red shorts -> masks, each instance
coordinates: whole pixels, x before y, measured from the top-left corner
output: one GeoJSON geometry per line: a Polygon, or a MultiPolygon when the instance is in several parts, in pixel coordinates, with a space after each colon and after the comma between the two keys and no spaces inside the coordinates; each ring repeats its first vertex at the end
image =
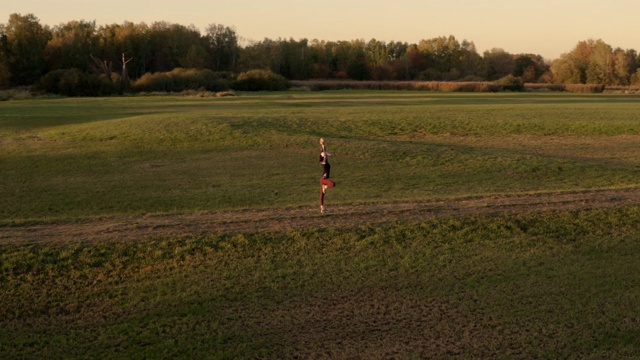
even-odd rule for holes
{"type": "Polygon", "coordinates": [[[327,188],[331,188],[335,187],[336,183],[331,180],[327,178],[323,177],[320,180],[320,205],[323,206],[324,204],[324,199],[325,193],[323,187],[323,186],[327,186],[327,188]]]}
{"type": "Polygon", "coordinates": [[[320,180],[321,187],[322,185],[326,185],[329,188],[335,187],[335,182],[327,178],[323,177],[320,180]]]}

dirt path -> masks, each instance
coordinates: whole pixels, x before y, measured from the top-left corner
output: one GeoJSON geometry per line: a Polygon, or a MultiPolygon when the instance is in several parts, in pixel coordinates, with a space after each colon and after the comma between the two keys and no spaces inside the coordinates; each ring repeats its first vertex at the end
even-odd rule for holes
{"type": "Polygon", "coordinates": [[[132,240],[151,237],[179,237],[220,233],[241,233],[282,231],[308,228],[327,227],[337,228],[397,221],[415,221],[437,217],[500,213],[611,207],[619,205],[640,204],[640,188],[627,188],[590,191],[494,196],[436,201],[420,201],[387,203],[339,205],[332,207],[329,214],[320,214],[316,206],[264,210],[260,209],[215,212],[184,215],[161,215],[108,217],[63,223],[17,225],[0,227],[0,244],[70,241],[87,242],[117,240],[132,240]]]}

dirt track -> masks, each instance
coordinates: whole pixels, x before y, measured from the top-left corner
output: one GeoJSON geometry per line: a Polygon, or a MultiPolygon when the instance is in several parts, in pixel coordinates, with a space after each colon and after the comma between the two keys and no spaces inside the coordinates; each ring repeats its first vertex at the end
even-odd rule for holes
{"type": "Polygon", "coordinates": [[[0,227],[0,244],[69,241],[69,240],[85,242],[117,240],[132,240],[151,237],[177,237],[223,233],[241,233],[282,231],[318,227],[348,227],[360,224],[372,224],[399,221],[415,221],[437,217],[514,212],[523,212],[585,208],[598,208],[622,205],[640,204],[640,188],[626,188],[589,191],[497,196],[430,201],[337,205],[330,208],[330,214],[320,214],[316,206],[276,209],[258,209],[201,213],[185,215],[160,215],[108,217],[62,223],[14,225],[0,227]]]}

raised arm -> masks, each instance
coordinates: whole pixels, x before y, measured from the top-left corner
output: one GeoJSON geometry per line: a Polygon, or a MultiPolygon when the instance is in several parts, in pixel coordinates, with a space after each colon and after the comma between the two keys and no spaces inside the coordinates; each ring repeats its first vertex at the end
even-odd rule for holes
{"type": "Polygon", "coordinates": [[[324,161],[327,161],[329,156],[331,155],[326,149],[325,141],[324,138],[320,138],[320,142],[323,158],[324,156],[324,161]]]}

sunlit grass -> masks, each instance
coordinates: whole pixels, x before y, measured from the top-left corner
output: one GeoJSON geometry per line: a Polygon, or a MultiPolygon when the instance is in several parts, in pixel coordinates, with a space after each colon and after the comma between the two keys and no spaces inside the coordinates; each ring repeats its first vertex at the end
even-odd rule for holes
{"type": "MultiPolygon", "coordinates": [[[[12,241],[0,245],[0,358],[477,358],[632,358],[640,352],[639,268],[640,208],[628,207],[499,215],[454,216],[373,226],[361,223],[333,230],[329,216],[326,228],[274,233],[195,234],[182,238],[163,236],[90,243],[81,238],[55,243],[39,242],[27,244],[12,241]]],[[[317,139],[323,135],[334,154],[332,176],[339,184],[329,196],[331,203],[387,202],[501,194],[637,187],[640,168],[640,102],[633,96],[557,94],[446,94],[422,92],[336,91],[332,92],[242,94],[236,98],[140,97],[7,101],[0,103],[0,226],[15,227],[122,214],[214,212],[223,209],[317,205],[317,139]]]]}
{"type": "Polygon", "coordinates": [[[633,186],[638,183],[640,153],[636,151],[640,134],[639,103],[632,96],[556,94],[446,94],[422,92],[337,91],[322,93],[287,93],[245,94],[232,98],[158,97],[129,97],[98,99],[53,99],[4,102],[0,104],[0,150],[3,154],[1,196],[5,205],[0,210],[0,219],[61,218],[136,213],[216,211],[222,209],[315,204],[319,168],[316,163],[317,137],[324,136],[334,155],[332,173],[339,185],[333,193],[333,203],[374,202],[501,193],[534,192],[633,186]]]}

